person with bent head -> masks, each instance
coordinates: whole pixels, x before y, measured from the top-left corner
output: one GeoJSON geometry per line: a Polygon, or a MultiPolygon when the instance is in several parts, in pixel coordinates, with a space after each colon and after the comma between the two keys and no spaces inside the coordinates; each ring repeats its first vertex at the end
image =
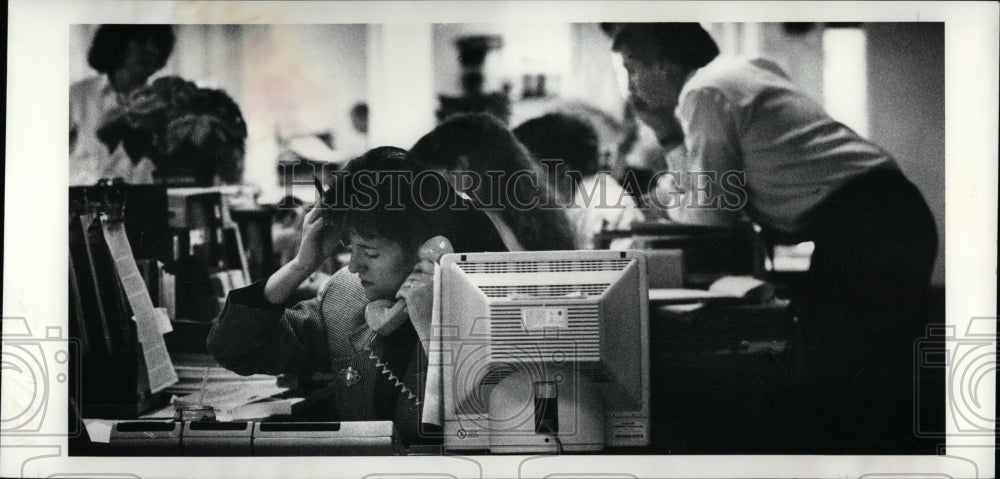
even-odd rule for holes
{"type": "MultiPolygon", "coordinates": [[[[506,251],[496,237],[483,237],[465,228],[462,214],[446,207],[428,208],[417,199],[409,181],[386,180],[394,173],[413,174],[414,164],[401,149],[381,146],[347,164],[346,175],[335,177],[321,204],[305,215],[301,245],[296,256],[268,279],[231,292],[219,319],[214,324],[207,341],[209,353],[223,366],[243,375],[321,372],[332,373],[336,420],[392,420],[405,444],[428,442],[435,438],[422,435],[422,406],[425,396],[434,264],[420,256],[423,243],[439,235],[450,240],[455,252],[506,251]],[[348,242],[351,256],[349,265],[335,273],[317,297],[292,305],[287,303],[295,289],[326,260],[342,239],[348,242]],[[406,301],[408,318],[392,331],[365,312],[377,301],[395,302],[399,297],[406,301]],[[375,186],[362,192],[355,187],[360,184],[375,186]],[[388,367],[398,382],[382,372],[388,367]]],[[[422,185],[426,197],[453,194],[442,177],[440,182],[428,181],[422,185]]]]}
{"type": "Polygon", "coordinates": [[[172,52],[175,41],[173,29],[170,25],[101,25],[96,32],[88,52],[88,64],[101,75],[74,83],[70,88],[70,148],[69,185],[91,185],[100,179],[120,177],[130,183],[153,183],[154,164],[146,157],[134,161],[129,158],[123,146],[108,138],[101,139],[101,131],[114,123],[124,121],[121,105],[127,96],[145,85],[150,76],[163,68],[172,52]]]}
{"type": "Polygon", "coordinates": [[[531,152],[537,161],[545,162],[546,176],[550,185],[560,195],[560,200],[569,203],[566,211],[575,230],[577,246],[592,250],[595,246],[595,237],[604,230],[629,230],[633,221],[642,221],[644,217],[631,194],[625,191],[620,184],[605,171],[600,171],[599,150],[597,133],[587,120],[563,113],[551,113],[524,122],[513,130],[514,134],[531,152]]]}
{"type": "Polygon", "coordinates": [[[410,149],[413,159],[430,168],[440,170],[451,180],[454,190],[467,197],[474,207],[486,213],[510,250],[574,250],[576,246],[573,229],[563,208],[542,177],[529,152],[500,120],[487,113],[453,115],[423,137],[410,149]]]}
{"type": "Polygon", "coordinates": [[[816,244],[805,283],[793,300],[801,329],[802,372],[792,389],[787,409],[801,436],[788,440],[803,452],[872,453],[912,452],[915,446],[913,399],[913,342],[925,334],[925,306],[938,244],[934,220],[922,195],[886,151],[830,117],[823,108],[795,86],[777,65],[767,60],[723,58],[711,36],[697,23],[634,23],[610,25],[614,51],[620,52],[628,75],[630,98],[641,120],[649,124],[665,147],[681,146],[680,172],[738,173],[742,175],[745,204],[720,207],[719,198],[680,184],[681,206],[668,213],[679,222],[725,225],[745,214],[762,228],[768,241],[787,243],[811,241],[816,244]]]}

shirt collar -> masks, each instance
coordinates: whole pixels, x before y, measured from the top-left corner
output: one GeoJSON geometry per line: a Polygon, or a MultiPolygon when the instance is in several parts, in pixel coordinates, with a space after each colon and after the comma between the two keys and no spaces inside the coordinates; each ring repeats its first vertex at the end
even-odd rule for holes
{"type": "Polygon", "coordinates": [[[107,75],[102,74],[98,78],[98,89],[102,96],[110,95],[115,93],[112,87],[110,80],[107,75]]]}

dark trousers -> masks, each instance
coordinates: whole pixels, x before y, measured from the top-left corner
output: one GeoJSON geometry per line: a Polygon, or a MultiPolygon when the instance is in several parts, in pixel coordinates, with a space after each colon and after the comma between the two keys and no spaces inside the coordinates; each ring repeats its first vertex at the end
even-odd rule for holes
{"type": "Polygon", "coordinates": [[[872,172],[850,182],[829,197],[812,213],[808,237],[816,244],[807,278],[795,301],[801,336],[797,349],[801,356],[786,406],[791,429],[796,431],[804,452],[829,453],[912,453],[916,443],[914,428],[914,343],[925,334],[931,274],[937,251],[937,234],[934,219],[918,189],[896,170],[872,172]]]}

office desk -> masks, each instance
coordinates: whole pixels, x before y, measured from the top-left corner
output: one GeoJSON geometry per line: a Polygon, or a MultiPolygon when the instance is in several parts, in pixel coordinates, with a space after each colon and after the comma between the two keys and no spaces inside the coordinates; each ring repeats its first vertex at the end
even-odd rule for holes
{"type": "MultiPolygon", "coordinates": [[[[764,305],[734,304],[730,299],[705,304],[692,310],[653,300],[650,309],[650,356],[652,424],[652,444],[644,448],[607,449],[606,454],[694,454],[761,453],[781,448],[781,389],[790,377],[795,365],[792,346],[797,332],[786,301],[778,301],[764,305]]],[[[260,419],[266,421],[329,421],[334,419],[331,411],[323,410],[322,388],[288,414],[260,419]]],[[[172,353],[178,366],[189,368],[217,367],[208,354],[172,353]]],[[[419,446],[402,454],[433,455],[442,453],[439,446],[419,446]]],[[[169,419],[173,417],[173,407],[144,414],[145,419],[169,419]]],[[[110,454],[106,447],[98,446],[93,454],[110,454]]]]}
{"type": "Polygon", "coordinates": [[[653,220],[634,223],[631,230],[602,232],[595,239],[598,248],[608,248],[613,241],[628,238],[629,249],[650,250],[671,250],[682,251],[682,262],[683,286],[705,288],[718,278],[728,275],[747,275],[762,276],[764,272],[764,247],[752,224],[744,223],[730,227],[687,225],[653,220]]]}
{"type": "Polygon", "coordinates": [[[648,454],[745,454],[775,452],[791,446],[782,443],[784,424],[781,407],[785,389],[791,380],[796,366],[795,345],[798,329],[787,301],[777,300],[773,303],[758,305],[708,304],[692,309],[653,305],[650,311],[650,363],[653,443],[648,454]]]}

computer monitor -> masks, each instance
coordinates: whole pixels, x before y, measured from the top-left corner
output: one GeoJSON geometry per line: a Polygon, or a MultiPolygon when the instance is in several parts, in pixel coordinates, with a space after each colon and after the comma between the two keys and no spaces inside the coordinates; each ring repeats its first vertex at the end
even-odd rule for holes
{"type": "Polygon", "coordinates": [[[519,453],[597,451],[609,447],[649,445],[650,438],[649,405],[648,295],[645,257],[638,251],[593,251],[568,251],[454,254],[441,258],[441,308],[440,335],[443,367],[444,443],[446,451],[465,452],[519,453]]]}

